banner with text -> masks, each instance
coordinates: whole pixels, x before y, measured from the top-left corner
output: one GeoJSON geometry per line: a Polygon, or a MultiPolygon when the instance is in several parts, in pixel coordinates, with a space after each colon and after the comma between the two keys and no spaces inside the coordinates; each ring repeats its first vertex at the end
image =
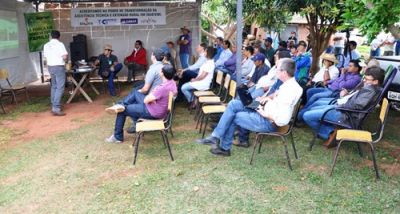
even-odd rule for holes
{"type": "Polygon", "coordinates": [[[71,27],[96,26],[105,26],[128,25],[166,25],[166,13],[165,7],[161,6],[155,7],[150,6],[146,7],[124,7],[102,8],[75,8],[71,9],[71,27]]]}
{"type": "Polygon", "coordinates": [[[43,49],[44,44],[48,42],[49,40],[51,31],[54,29],[53,18],[52,13],[50,12],[42,12],[38,13],[24,13],[25,21],[28,37],[29,51],[32,52],[42,51],[43,49]]]}

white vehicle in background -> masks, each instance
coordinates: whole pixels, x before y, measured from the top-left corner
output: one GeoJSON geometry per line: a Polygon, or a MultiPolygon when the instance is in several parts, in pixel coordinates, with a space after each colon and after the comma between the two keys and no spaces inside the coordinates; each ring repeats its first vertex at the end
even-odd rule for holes
{"type": "MultiPolygon", "coordinates": [[[[398,71],[392,83],[389,87],[387,97],[391,102],[392,106],[395,110],[400,111],[400,71],[398,71]]],[[[381,56],[375,58],[380,62],[380,67],[384,69],[385,70],[391,66],[400,70],[400,56],[381,56]]]]}

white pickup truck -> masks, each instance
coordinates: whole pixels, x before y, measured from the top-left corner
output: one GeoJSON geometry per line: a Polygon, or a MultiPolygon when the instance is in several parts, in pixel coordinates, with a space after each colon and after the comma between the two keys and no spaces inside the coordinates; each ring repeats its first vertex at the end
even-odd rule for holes
{"type": "MultiPolygon", "coordinates": [[[[391,85],[389,86],[387,98],[391,101],[392,105],[392,107],[398,111],[400,111],[400,71],[399,71],[395,77],[391,85]]],[[[379,62],[381,67],[385,70],[390,66],[399,70],[400,70],[400,60],[400,56],[381,56],[376,58],[379,62]]]]}

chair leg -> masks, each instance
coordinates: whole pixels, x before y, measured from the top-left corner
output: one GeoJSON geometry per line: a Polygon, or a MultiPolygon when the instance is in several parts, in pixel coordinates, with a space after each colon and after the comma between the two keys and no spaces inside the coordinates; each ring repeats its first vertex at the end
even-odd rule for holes
{"type": "Polygon", "coordinates": [[[208,123],[209,115],[211,114],[207,114],[206,116],[204,128],[203,129],[202,138],[204,138],[208,123]]]}
{"type": "Polygon", "coordinates": [[[204,117],[207,116],[203,113],[201,116],[200,121],[199,134],[201,133],[204,121],[204,117]]]}
{"type": "Polygon", "coordinates": [[[337,159],[340,148],[341,145],[343,141],[341,140],[338,144],[335,152],[332,166],[330,174],[330,176],[332,176],[334,168],[336,164],[337,159]]]}
{"type": "Polygon", "coordinates": [[[18,104],[15,93],[12,89],[11,91],[13,99],[13,101],[14,101],[17,106],[18,104]]]}
{"type": "Polygon", "coordinates": [[[0,100],[0,105],[4,114],[6,114],[6,112],[3,104],[0,100]]]}
{"type": "Polygon", "coordinates": [[[373,144],[370,144],[371,150],[373,161],[375,172],[376,174],[376,178],[379,179],[380,179],[380,176],[376,160],[375,152],[375,148],[374,148],[373,144]]]}
{"type": "Polygon", "coordinates": [[[138,133],[135,141],[134,150],[134,158],[133,165],[135,165],[137,157],[139,144],[140,142],[141,136],[142,138],[143,133],[139,132],[141,133],[138,133]]]}
{"type": "Polygon", "coordinates": [[[313,132],[313,137],[309,144],[309,151],[312,151],[312,147],[314,146],[316,138],[317,138],[317,133],[313,132]]]}
{"type": "Polygon", "coordinates": [[[255,143],[253,147],[253,150],[250,161],[250,166],[252,164],[256,148],[257,148],[257,144],[262,142],[259,141],[260,135],[256,135],[255,143]]]}
{"type": "Polygon", "coordinates": [[[170,127],[168,131],[170,132],[172,138],[174,138],[174,133],[173,135],[172,127],[170,127]]]}
{"type": "Polygon", "coordinates": [[[172,153],[170,144],[168,138],[167,134],[163,131],[162,133],[165,137],[166,143],[169,153],[171,160],[174,161],[174,159],[172,153]]]}
{"type": "Polygon", "coordinates": [[[290,134],[290,135],[292,147],[295,155],[295,158],[298,159],[298,156],[294,141],[293,135],[291,131],[290,134]]]}
{"type": "Polygon", "coordinates": [[[363,153],[362,148],[360,143],[357,143],[358,152],[361,158],[362,156],[363,158],[363,153]]]}
{"type": "Polygon", "coordinates": [[[161,136],[163,141],[164,147],[165,149],[167,147],[165,138],[164,133],[164,131],[160,130],[161,136]]]}
{"type": "Polygon", "coordinates": [[[197,117],[196,127],[195,128],[197,129],[201,119],[202,115],[202,114],[200,111],[198,118],[197,117]]]}
{"type": "Polygon", "coordinates": [[[262,138],[260,134],[259,141],[258,155],[259,154],[261,153],[262,141],[261,143],[262,138]]]}
{"type": "Polygon", "coordinates": [[[292,167],[290,157],[288,152],[287,143],[284,137],[281,137],[282,141],[283,141],[285,153],[288,164],[289,169],[292,170],[293,170],[292,167]]]}

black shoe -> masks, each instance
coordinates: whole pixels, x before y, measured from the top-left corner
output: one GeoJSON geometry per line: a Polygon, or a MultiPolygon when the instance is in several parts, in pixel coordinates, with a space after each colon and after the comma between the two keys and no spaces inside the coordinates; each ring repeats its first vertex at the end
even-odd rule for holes
{"type": "Polygon", "coordinates": [[[64,112],[60,111],[52,111],[52,114],[55,116],[65,116],[66,114],[64,112]]]}
{"type": "Polygon", "coordinates": [[[211,136],[208,137],[203,139],[197,139],[196,142],[200,144],[209,145],[217,145],[219,140],[218,138],[211,136]]]}
{"type": "Polygon", "coordinates": [[[215,155],[222,156],[229,156],[231,155],[230,150],[223,150],[222,148],[216,147],[218,148],[214,148],[210,149],[210,152],[215,155]]]}
{"type": "Polygon", "coordinates": [[[249,142],[240,142],[240,141],[236,144],[232,144],[238,147],[248,148],[250,146],[249,142]]]}
{"type": "Polygon", "coordinates": [[[136,126],[132,126],[127,129],[127,133],[133,134],[136,133],[136,126]]]}

